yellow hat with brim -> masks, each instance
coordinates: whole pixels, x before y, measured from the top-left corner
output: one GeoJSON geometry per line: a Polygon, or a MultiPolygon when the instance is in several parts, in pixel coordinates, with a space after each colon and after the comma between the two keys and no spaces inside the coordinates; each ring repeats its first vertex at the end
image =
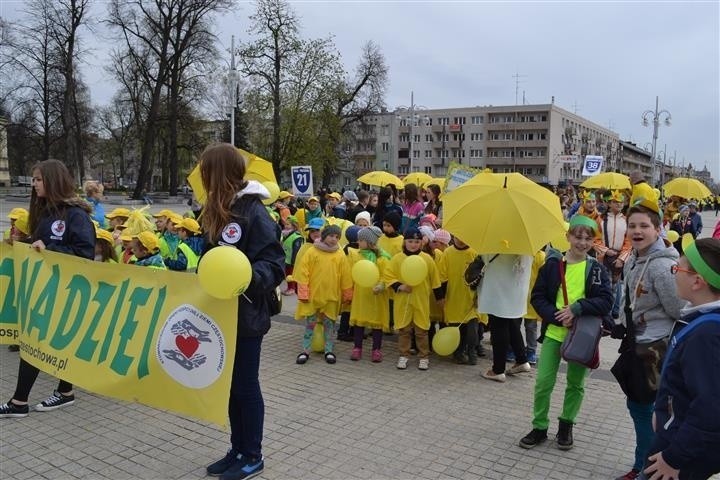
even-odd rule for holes
{"type": "Polygon", "coordinates": [[[111,245],[115,244],[114,243],[114,239],[111,233],[108,231],[101,228],[97,228],[99,229],[96,229],[96,239],[101,239],[106,241],[111,245]]]}
{"type": "Polygon", "coordinates": [[[130,210],[125,208],[116,208],[108,214],[105,215],[105,217],[110,219],[118,217],[124,217],[126,218],[130,216],[130,210]]]}
{"type": "Polygon", "coordinates": [[[171,214],[167,216],[168,220],[174,225],[179,225],[182,221],[184,217],[174,212],[171,213],[171,214]]]}
{"type": "Polygon", "coordinates": [[[17,207],[12,209],[8,215],[8,218],[12,220],[16,220],[22,216],[23,215],[29,215],[29,213],[26,209],[19,207],[17,207]]]}
{"type": "Polygon", "coordinates": [[[340,194],[336,192],[333,192],[326,195],[326,198],[333,198],[339,201],[343,199],[342,198],[340,194]]]}
{"type": "Polygon", "coordinates": [[[642,206],[647,208],[656,213],[660,213],[658,201],[659,200],[653,188],[648,184],[643,182],[633,186],[632,195],[629,205],[631,206],[642,206]]]}
{"type": "Polygon", "coordinates": [[[29,214],[27,211],[23,213],[22,212],[15,218],[15,222],[14,227],[22,233],[26,235],[30,235],[29,228],[29,214]]]}
{"type": "Polygon", "coordinates": [[[313,201],[315,202],[319,202],[319,199],[317,197],[314,196],[310,197],[307,201],[308,203],[313,201]]]}
{"type": "Polygon", "coordinates": [[[159,212],[156,214],[151,215],[156,218],[163,217],[170,217],[177,214],[171,210],[168,209],[164,209],[159,212]]]}
{"type": "Polygon", "coordinates": [[[278,196],[278,199],[284,199],[292,197],[294,197],[295,196],[291,193],[287,191],[281,191],[278,196]]]}
{"type": "Polygon", "coordinates": [[[138,240],[148,251],[153,252],[157,251],[159,248],[159,240],[157,236],[152,232],[147,231],[143,231],[132,237],[133,238],[137,238],[138,240]]]}
{"type": "Polygon", "coordinates": [[[201,228],[198,222],[191,218],[181,218],[179,222],[173,222],[177,227],[182,228],[195,234],[201,234],[201,228]]]}

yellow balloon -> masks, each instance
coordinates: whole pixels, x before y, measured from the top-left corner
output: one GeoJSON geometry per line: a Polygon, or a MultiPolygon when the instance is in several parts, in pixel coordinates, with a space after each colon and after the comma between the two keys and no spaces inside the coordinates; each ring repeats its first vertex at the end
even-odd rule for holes
{"type": "Polygon", "coordinates": [[[667,240],[671,243],[675,243],[680,237],[680,236],[678,232],[673,230],[670,230],[666,232],[666,236],[667,240]]]}
{"type": "Polygon", "coordinates": [[[380,277],[379,270],[374,262],[364,259],[354,263],[352,270],[352,277],[354,282],[361,287],[370,288],[376,286],[380,277]]]}
{"type": "Polygon", "coordinates": [[[412,255],[403,260],[400,269],[400,276],[403,283],[413,287],[419,285],[426,279],[428,272],[428,266],[424,259],[418,255],[412,255]]]}
{"type": "Polygon", "coordinates": [[[208,294],[219,299],[230,299],[242,294],[248,287],[252,279],[252,267],[244,253],[236,248],[228,246],[221,246],[212,249],[203,255],[198,266],[198,279],[203,290],[208,294]]]}
{"type": "Polygon", "coordinates": [[[263,200],[263,204],[270,205],[274,203],[277,199],[280,193],[280,189],[278,185],[273,182],[267,181],[261,183],[270,193],[270,198],[263,200]]]}
{"type": "Polygon", "coordinates": [[[458,347],[460,342],[460,334],[459,327],[446,327],[441,329],[434,335],[432,344],[433,350],[435,353],[441,356],[448,356],[454,353],[458,347]]]}
{"type": "Polygon", "coordinates": [[[315,326],[313,330],[313,334],[311,342],[311,347],[312,351],[320,353],[324,351],[325,344],[324,335],[324,328],[322,323],[318,322],[315,326]]]}

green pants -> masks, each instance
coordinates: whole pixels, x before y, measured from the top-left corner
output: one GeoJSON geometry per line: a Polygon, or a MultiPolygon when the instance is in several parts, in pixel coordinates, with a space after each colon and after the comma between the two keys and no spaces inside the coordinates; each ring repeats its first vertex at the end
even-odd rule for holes
{"type": "MultiPolygon", "coordinates": [[[[534,396],[533,427],[544,430],[548,429],[549,423],[549,412],[551,396],[556,382],[557,374],[561,358],[560,352],[561,342],[545,337],[542,346],[538,364],[534,396]]],[[[584,396],[584,385],[589,369],[576,363],[569,362],[567,366],[566,387],[562,411],[558,419],[574,423],[584,396]]]]}

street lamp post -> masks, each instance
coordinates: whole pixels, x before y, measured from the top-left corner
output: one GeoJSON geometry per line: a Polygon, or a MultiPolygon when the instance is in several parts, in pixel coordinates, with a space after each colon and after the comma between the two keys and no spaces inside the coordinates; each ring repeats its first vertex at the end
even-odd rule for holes
{"type": "MultiPolygon", "coordinates": [[[[426,107],[414,104],[414,92],[411,90],[411,101],[409,107],[401,106],[397,108],[408,112],[408,114],[405,118],[409,126],[409,139],[408,162],[409,173],[413,173],[413,128],[419,120],[419,116],[415,112],[419,110],[425,110],[426,107]]],[[[402,115],[397,115],[397,119],[403,119],[402,115]]],[[[423,118],[427,121],[428,117],[423,118]]]]}
{"type": "Polygon", "coordinates": [[[231,105],[230,106],[230,143],[235,147],[235,111],[237,104],[237,74],[235,62],[235,45],[234,34],[231,38],[231,61],[229,75],[231,105]]]}
{"type": "Polygon", "coordinates": [[[666,110],[659,110],[659,97],[656,95],[656,103],[655,110],[646,110],[642,115],[642,122],[643,126],[649,126],[649,120],[652,116],[653,128],[652,157],[651,160],[651,182],[654,186],[656,183],[655,174],[656,152],[658,133],[661,117],[664,116],[664,121],[667,126],[670,126],[671,116],[670,112],[666,110]]]}

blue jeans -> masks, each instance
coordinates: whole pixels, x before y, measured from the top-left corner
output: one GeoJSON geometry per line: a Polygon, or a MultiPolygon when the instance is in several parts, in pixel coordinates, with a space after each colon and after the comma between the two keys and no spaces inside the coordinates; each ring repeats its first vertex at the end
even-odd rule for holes
{"type": "Polygon", "coordinates": [[[654,407],[653,403],[647,404],[639,403],[628,399],[627,406],[634,425],[636,437],[635,460],[633,468],[642,472],[649,454],[650,448],[654,439],[654,433],[652,427],[652,416],[654,407]]]}
{"type": "Polygon", "coordinates": [[[231,429],[231,444],[233,449],[245,456],[257,458],[261,456],[264,419],[264,402],[259,381],[259,368],[262,337],[237,337],[236,347],[228,409],[231,429]]]}
{"type": "Polygon", "coordinates": [[[620,280],[613,286],[614,294],[614,301],[611,313],[613,319],[619,318],[619,313],[621,305],[622,295],[623,290],[624,286],[624,281],[620,280]]]}

